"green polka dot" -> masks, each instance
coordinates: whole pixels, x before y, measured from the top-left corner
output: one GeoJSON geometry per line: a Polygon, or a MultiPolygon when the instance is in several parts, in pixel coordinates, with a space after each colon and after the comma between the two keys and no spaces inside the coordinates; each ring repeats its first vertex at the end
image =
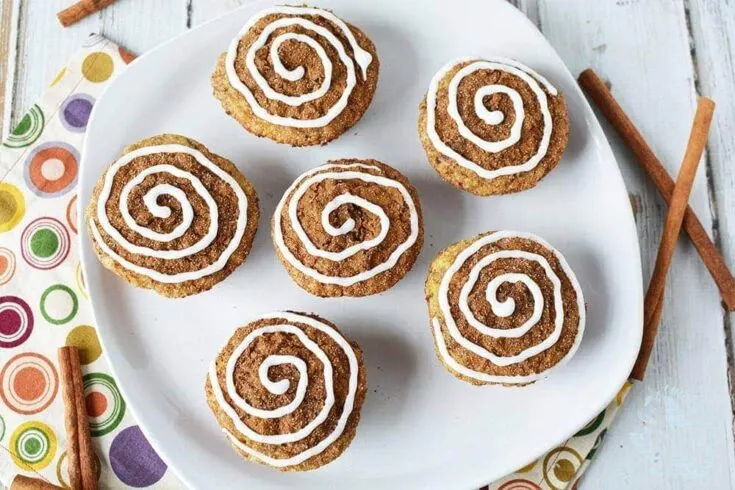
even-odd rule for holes
{"type": "Polygon", "coordinates": [[[26,114],[21,120],[20,122],[13,131],[12,134],[16,136],[20,136],[26,133],[31,127],[31,118],[29,114],[26,114]]]}
{"type": "Polygon", "coordinates": [[[31,455],[35,455],[39,453],[41,449],[41,442],[37,439],[28,439],[24,445],[24,450],[27,454],[31,455]]]}
{"type": "Polygon", "coordinates": [[[601,444],[605,437],[607,433],[607,429],[603,429],[600,433],[593,446],[588,454],[586,458],[588,460],[592,460],[594,457],[601,444]]]}
{"type": "Polygon", "coordinates": [[[579,437],[591,434],[598,428],[599,428],[603,421],[605,417],[605,409],[599,415],[592,420],[584,427],[573,436],[579,437]]]}
{"type": "Polygon", "coordinates": [[[54,458],[56,453],[57,443],[56,437],[52,429],[47,425],[39,421],[29,421],[22,424],[14,430],[11,436],[9,446],[11,456],[15,464],[24,471],[32,471],[36,472],[48,466],[54,458]]]}
{"type": "Polygon", "coordinates": [[[113,378],[103,373],[90,373],[83,376],[83,385],[91,434],[94,438],[103,436],[115,430],[123,419],[126,409],[126,404],[113,378]]]}
{"type": "Polygon", "coordinates": [[[45,123],[45,117],[42,110],[38,105],[34,105],[24,116],[2,145],[12,148],[20,148],[29,146],[35,142],[40,136],[43,131],[45,123]]]}
{"type": "Polygon", "coordinates": [[[58,250],[59,242],[58,236],[50,229],[40,229],[34,233],[31,239],[31,251],[36,257],[43,258],[47,258],[53,256],[56,252],[58,250]]]}
{"type": "Polygon", "coordinates": [[[78,312],[78,300],[76,295],[72,289],[67,286],[60,284],[56,284],[46,289],[42,295],[40,301],[40,310],[44,318],[50,323],[56,325],[62,325],[72,320],[78,312]]]}

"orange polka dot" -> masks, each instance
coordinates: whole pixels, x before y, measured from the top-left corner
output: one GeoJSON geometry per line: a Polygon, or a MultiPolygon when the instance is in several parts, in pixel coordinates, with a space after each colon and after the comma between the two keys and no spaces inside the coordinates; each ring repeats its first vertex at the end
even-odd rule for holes
{"type": "Polygon", "coordinates": [[[107,409],[108,402],[106,397],[102,394],[98,392],[90,392],[86,397],[86,409],[89,416],[93,417],[97,417],[103,414],[107,409]]]}
{"type": "Polygon", "coordinates": [[[131,62],[135,60],[136,56],[132,53],[125,49],[121,47],[119,49],[119,54],[122,59],[126,64],[130,64],[131,62]]]}
{"type": "Polygon", "coordinates": [[[21,369],[15,376],[13,382],[13,388],[16,395],[23,400],[30,401],[40,398],[43,394],[46,388],[46,380],[44,375],[37,367],[29,366],[21,369]]]}
{"type": "Polygon", "coordinates": [[[9,260],[4,256],[0,256],[0,275],[4,274],[8,269],[9,265],[9,260]]]}
{"type": "Polygon", "coordinates": [[[75,156],[65,148],[59,147],[50,147],[38,151],[32,158],[28,170],[30,180],[39,189],[45,193],[56,193],[66,188],[76,180],[78,169],[78,163],[75,156]],[[44,164],[50,161],[56,161],[62,166],[63,172],[58,178],[52,179],[47,178],[43,173],[44,164]]]}

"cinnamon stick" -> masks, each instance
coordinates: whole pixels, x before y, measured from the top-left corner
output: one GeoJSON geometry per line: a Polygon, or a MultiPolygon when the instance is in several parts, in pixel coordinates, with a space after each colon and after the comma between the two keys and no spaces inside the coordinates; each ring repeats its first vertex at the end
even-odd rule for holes
{"type": "Polygon", "coordinates": [[[683,222],[689,197],[698,166],[706,145],[715,105],[711,99],[700,96],[688,143],[673,192],[669,209],[666,219],[655,265],[644,302],[644,324],[642,346],[631,375],[635,379],[642,380],[652,351],[661,315],[666,278],[683,222]]]}
{"type": "Polygon", "coordinates": [[[45,480],[25,476],[21,475],[17,475],[10,485],[9,490],[62,490],[62,487],[57,486],[45,480]]]}
{"type": "Polygon", "coordinates": [[[115,0],[80,0],[71,6],[57,13],[57,17],[63,27],[68,27],[88,16],[112,4],[115,0]]]}
{"type": "Polygon", "coordinates": [[[67,464],[68,468],[69,484],[71,488],[81,488],[81,472],[79,442],[79,434],[78,436],[79,425],[75,399],[76,395],[74,385],[72,370],[71,356],[69,348],[64,347],[58,350],[59,364],[61,379],[62,397],[64,406],[65,418],[65,424],[67,440],[67,464]]]}
{"type": "MultiPolygon", "coordinates": [[[[674,187],[674,182],[641,134],[615,99],[603,81],[593,70],[588,68],[579,75],[578,80],[580,86],[605,116],[634,155],[667,203],[671,203],[674,187]]],[[[719,289],[721,297],[729,311],[735,311],[735,279],[729,270],[724,260],[692,209],[688,206],[685,211],[683,226],[713,278],[719,289]]]]}
{"type": "Polygon", "coordinates": [[[78,349],[72,346],[67,346],[59,349],[58,353],[62,388],[62,394],[65,410],[65,421],[67,436],[67,456],[70,487],[75,489],[90,490],[97,490],[96,464],[93,450],[84,394],[80,357],[78,349]]]}

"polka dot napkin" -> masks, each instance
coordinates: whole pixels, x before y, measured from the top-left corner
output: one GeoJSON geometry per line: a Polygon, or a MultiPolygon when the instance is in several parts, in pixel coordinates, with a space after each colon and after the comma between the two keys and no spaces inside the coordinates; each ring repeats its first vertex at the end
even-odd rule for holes
{"type": "Polygon", "coordinates": [[[91,431],[99,461],[99,477],[102,488],[139,487],[184,488],[150,446],[132,416],[109,370],[96,334],[79,263],[77,241],[78,226],[76,189],[83,138],[93,105],[107,86],[134,57],[101,36],[91,36],[80,52],[57,76],[39,102],[31,108],[0,148],[0,442],[4,450],[0,455],[0,483],[9,484],[17,473],[40,477],[58,485],[67,486],[64,419],[56,350],[61,345],[77,345],[80,349],[84,373],[83,379],[91,431]]]}
{"type": "MultiPolygon", "coordinates": [[[[31,108],[0,148],[0,450],[0,483],[8,485],[18,473],[45,479],[54,484],[67,487],[66,443],[56,350],[63,345],[76,345],[81,349],[87,410],[98,461],[100,488],[184,488],[147,441],[130,412],[110,372],[97,337],[79,263],[77,240],[78,227],[76,187],[79,173],[80,152],[90,112],[107,85],[134,59],[127,51],[96,34],[57,76],[39,102],[31,108]]],[[[603,438],[617,410],[631,386],[628,382],[608,408],[562,445],[511,475],[486,487],[490,490],[557,490],[574,488],[603,438]]]]}

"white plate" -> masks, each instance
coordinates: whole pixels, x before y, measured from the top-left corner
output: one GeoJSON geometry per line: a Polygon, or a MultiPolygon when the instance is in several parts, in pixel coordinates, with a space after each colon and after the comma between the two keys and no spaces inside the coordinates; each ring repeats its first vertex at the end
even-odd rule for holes
{"type": "Polygon", "coordinates": [[[577,86],[555,51],[525,17],[502,0],[465,0],[463,4],[417,0],[326,1],[318,3],[361,27],[375,42],[382,66],[376,97],[361,123],[326,148],[294,149],[248,135],[224,113],[210,92],[209,77],[217,58],[250,15],[267,5],[263,2],[250,4],[171,41],[135,61],[106,92],[93,111],[84,153],[80,203],[87,204],[93,185],[126,144],[157,133],[172,132],[191,136],[230,160],[254,183],[263,205],[260,229],[248,261],[214,290],[184,300],[171,300],[129,286],[99,265],[85,231],[81,237],[84,267],[100,335],[121,389],[152,444],[185,481],[195,488],[394,488],[441,489],[477,487],[518,468],[565,439],[596,415],[614,396],[629,373],[640,344],[642,325],[642,282],[637,238],[625,188],[607,141],[577,86]],[[587,331],[576,357],[547,380],[521,389],[470,386],[447,374],[435,358],[422,288],[429,261],[447,244],[494,228],[536,232],[562,251],[578,275],[588,303],[587,331]],[[369,390],[357,436],[342,458],[319,470],[303,474],[285,474],[242,461],[230,448],[206,406],[203,388],[208,364],[232,330],[256,314],[282,309],[313,311],[333,321],[363,348],[368,369],[369,390]],[[310,296],[292,283],[276,258],[269,234],[270,217],[285,188],[304,170],[339,157],[371,157],[390,163],[406,174],[419,190],[426,221],[425,248],[412,272],[390,291],[370,298],[327,300],[310,296]],[[433,74],[448,60],[465,55],[499,55],[517,58],[547,76],[566,96],[571,118],[571,139],[562,163],[536,188],[514,196],[476,198],[441,181],[427,163],[416,132],[417,108],[433,74]]]}

